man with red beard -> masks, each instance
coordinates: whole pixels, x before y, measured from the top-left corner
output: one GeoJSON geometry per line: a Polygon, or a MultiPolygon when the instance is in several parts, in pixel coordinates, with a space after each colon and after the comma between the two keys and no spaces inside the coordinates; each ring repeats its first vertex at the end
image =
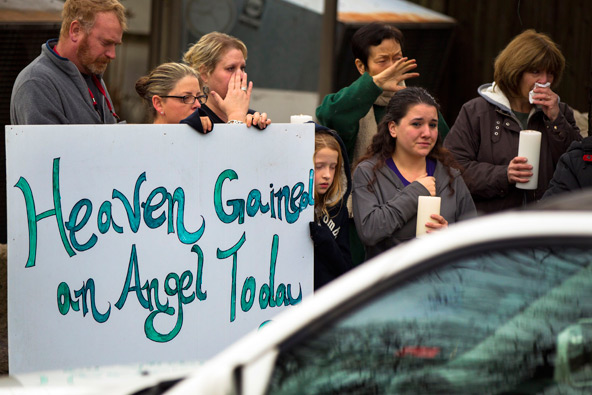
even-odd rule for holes
{"type": "Polygon", "coordinates": [[[11,124],[108,124],[120,121],[113,107],[111,99],[101,76],[115,56],[115,49],[122,41],[123,32],[126,28],[125,8],[118,0],[66,0],[62,13],[62,24],[59,39],[52,39],[42,45],[41,54],[20,72],[13,87],[10,106],[11,124]]]}

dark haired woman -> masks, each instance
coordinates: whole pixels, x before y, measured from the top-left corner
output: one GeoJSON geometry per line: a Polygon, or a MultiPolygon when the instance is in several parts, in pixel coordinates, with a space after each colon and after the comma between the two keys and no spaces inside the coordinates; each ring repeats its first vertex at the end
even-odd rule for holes
{"type": "Polygon", "coordinates": [[[554,91],[558,85],[565,65],[565,59],[556,45],[547,35],[531,30],[527,30],[514,38],[496,58],[494,66],[494,83],[482,85],[478,90],[479,96],[464,104],[445,141],[445,145],[464,169],[463,176],[479,211],[486,213],[517,207],[529,202],[539,200],[543,195],[551,179],[560,157],[573,141],[580,141],[581,137],[571,108],[566,103],[561,103],[558,96],[554,91]],[[538,186],[537,190],[524,190],[516,188],[516,184],[528,182],[532,172],[532,167],[525,158],[517,156],[520,130],[535,130],[542,133],[539,167],[538,186]]]}
{"type": "MultiPolygon", "coordinates": [[[[352,163],[356,163],[358,158],[365,153],[368,146],[377,130],[377,125],[384,115],[387,104],[392,96],[405,88],[405,80],[420,76],[414,70],[417,66],[415,59],[409,59],[403,56],[403,33],[395,27],[380,23],[371,23],[358,29],[352,38],[351,44],[356,68],[361,76],[349,86],[342,89],[338,92],[326,96],[321,104],[316,110],[317,119],[323,125],[337,131],[346,145],[348,156],[352,163]]],[[[440,134],[444,137],[449,129],[444,119],[440,116],[439,123],[440,134]]]]}
{"type": "MultiPolygon", "coordinates": [[[[405,80],[420,76],[414,71],[417,67],[416,60],[403,57],[403,33],[395,27],[380,23],[370,23],[358,29],[352,37],[351,44],[355,65],[360,77],[350,85],[335,93],[327,95],[316,111],[316,116],[320,124],[337,131],[345,144],[350,163],[356,163],[366,151],[377,131],[377,126],[384,115],[386,107],[391,97],[405,88],[405,80]]],[[[364,260],[364,249],[355,231],[355,226],[350,226],[350,243],[355,266],[364,260]]],[[[450,129],[439,113],[439,132],[443,138],[450,129]]],[[[347,205],[351,208],[351,197],[347,205]]]]}
{"type": "Polygon", "coordinates": [[[353,177],[353,209],[357,231],[366,248],[367,259],[372,257],[400,243],[415,238],[418,196],[441,196],[440,215],[432,214],[431,218],[437,222],[424,224],[431,230],[438,230],[461,219],[475,216],[475,206],[459,171],[454,167],[454,161],[449,152],[442,147],[438,134],[438,103],[424,88],[410,87],[399,92],[390,100],[372,143],[356,168],[353,177]]]}

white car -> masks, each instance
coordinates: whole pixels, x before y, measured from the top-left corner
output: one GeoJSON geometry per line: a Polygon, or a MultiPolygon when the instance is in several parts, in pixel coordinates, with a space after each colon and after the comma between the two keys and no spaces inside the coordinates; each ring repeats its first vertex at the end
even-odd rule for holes
{"type": "MultiPolygon", "coordinates": [[[[446,230],[425,236],[395,248],[362,265],[322,289],[300,305],[280,315],[273,323],[245,337],[199,368],[194,375],[177,383],[166,394],[279,394],[506,393],[590,393],[592,389],[592,211],[560,211],[526,210],[486,216],[451,226],[446,230]]],[[[592,208],[592,194],[563,197],[561,205],[572,208],[592,208]]]]}
{"type": "Polygon", "coordinates": [[[248,335],[188,375],[173,376],[151,389],[147,378],[132,391],[128,385],[123,392],[109,386],[109,393],[154,394],[283,394],[502,393],[546,393],[555,394],[590,393],[592,389],[592,210],[592,193],[560,200],[570,211],[525,210],[485,216],[456,224],[445,230],[424,236],[386,252],[337,279],[297,306],[282,313],[268,325],[248,335]]]}

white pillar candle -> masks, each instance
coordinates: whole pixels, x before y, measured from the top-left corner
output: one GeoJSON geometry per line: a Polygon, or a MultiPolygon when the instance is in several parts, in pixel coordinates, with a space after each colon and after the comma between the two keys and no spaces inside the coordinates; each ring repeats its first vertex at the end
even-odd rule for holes
{"type": "Polygon", "coordinates": [[[295,123],[305,123],[313,120],[312,116],[300,114],[301,115],[292,115],[290,118],[290,123],[294,124],[295,123]]]}
{"type": "Polygon", "coordinates": [[[436,221],[430,218],[433,213],[439,215],[440,213],[441,198],[432,196],[419,196],[418,201],[417,218],[416,233],[416,237],[427,233],[427,229],[424,223],[429,222],[436,223],[436,221]]]}
{"type": "Polygon", "coordinates": [[[528,161],[527,163],[533,166],[532,172],[533,174],[527,183],[516,183],[516,187],[520,189],[532,190],[537,189],[538,183],[540,150],[542,134],[540,132],[532,130],[522,130],[520,134],[518,152],[518,157],[526,157],[528,161]]]}

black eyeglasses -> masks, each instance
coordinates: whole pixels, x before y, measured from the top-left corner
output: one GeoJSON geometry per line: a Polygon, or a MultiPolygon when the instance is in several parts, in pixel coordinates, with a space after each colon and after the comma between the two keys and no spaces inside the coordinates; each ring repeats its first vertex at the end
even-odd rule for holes
{"type": "Polygon", "coordinates": [[[196,100],[202,105],[206,103],[207,101],[207,95],[201,95],[197,96],[191,95],[179,96],[171,95],[167,95],[165,96],[160,96],[163,98],[176,98],[181,99],[184,104],[194,104],[196,100]]]}

